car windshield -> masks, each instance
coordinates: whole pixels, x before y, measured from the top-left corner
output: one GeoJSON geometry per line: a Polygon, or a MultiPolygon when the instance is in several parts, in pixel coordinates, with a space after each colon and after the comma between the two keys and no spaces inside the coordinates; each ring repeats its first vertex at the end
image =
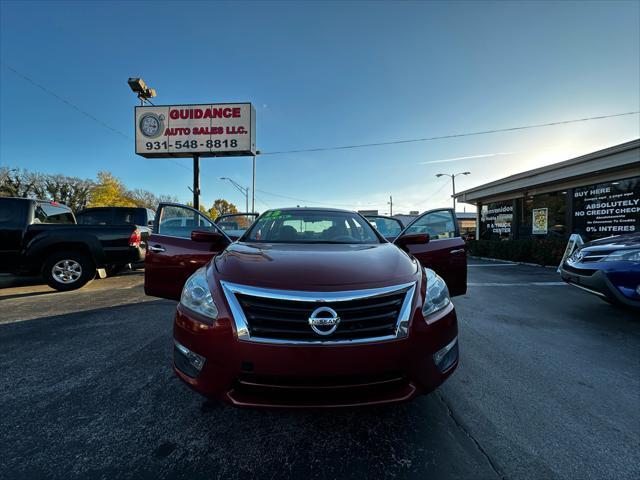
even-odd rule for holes
{"type": "Polygon", "coordinates": [[[274,210],[263,213],[241,240],[247,242],[280,243],[311,243],[344,244],[381,243],[381,241],[368,223],[355,213],[337,211],[309,210],[274,210]]]}

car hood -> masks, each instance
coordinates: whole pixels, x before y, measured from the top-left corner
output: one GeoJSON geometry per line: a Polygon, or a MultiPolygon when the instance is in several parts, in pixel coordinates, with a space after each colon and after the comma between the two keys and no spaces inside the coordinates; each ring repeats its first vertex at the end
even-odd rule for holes
{"type": "Polygon", "coordinates": [[[594,240],[585,244],[581,250],[586,252],[607,251],[621,250],[629,248],[640,248],[640,234],[628,234],[626,235],[620,235],[594,240]]]}
{"type": "Polygon", "coordinates": [[[214,262],[217,279],[244,285],[259,286],[290,290],[309,290],[328,291],[347,288],[356,289],[381,287],[414,281],[420,277],[419,263],[393,244],[388,243],[369,245],[347,244],[261,244],[235,242],[215,258],[214,262]]]}

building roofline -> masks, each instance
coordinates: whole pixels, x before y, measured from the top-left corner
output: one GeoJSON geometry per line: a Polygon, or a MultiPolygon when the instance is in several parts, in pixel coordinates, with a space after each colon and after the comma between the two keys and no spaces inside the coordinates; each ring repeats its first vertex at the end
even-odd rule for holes
{"type": "MultiPolygon", "coordinates": [[[[572,167],[616,154],[631,150],[640,148],[640,138],[609,147],[593,152],[571,159],[559,162],[519,173],[469,189],[454,194],[456,199],[484,190],[493,189],[492,195],[496,193],[496,187],[504,185],[534,176],[572,167]]],[[[529,188],[550,183],[547,179],[542,181],[534,181],[527,187],[529,188]]],[[[507,187],[499,193],[505,193],[519,189],[507,187]]]]}

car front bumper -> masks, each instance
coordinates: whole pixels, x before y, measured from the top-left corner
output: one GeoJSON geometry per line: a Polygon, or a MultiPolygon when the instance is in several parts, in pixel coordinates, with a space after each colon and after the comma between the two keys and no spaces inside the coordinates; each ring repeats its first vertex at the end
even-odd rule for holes
{"type": "Polygon", "coordinates": [[[434,354],[457,339],[457,321],[454,308],[452,304],[424,320],[419,309],[414,311],[409,334],[406,338],[373,343],[329,345],[289,345],[261,343],[238,340],[229,318],[219,318],[212,327],[199,322],[190,311],[178,305],[174,325],[174,338],[176,343],[204,357],[204,366],[194,378],[176,366],[176,355],[180,355],[179,351],[174,352],[174,369],[179,378],[203,395],[239,406],[256,407],[332,407],[383,404],[406,401],[419,394],[431,392],[453,373],[458,363],[457,342],[454,348],[455,359],[445,371],[440,371],[434,360],[434,354]]]}
{"type": "Polygon", "coordinates": [[[563,264],[560,270],[562,280],[571,285],[608,300],[615,303],[619,303],[628,306],[640,308],[640,301],[629,298],[621,293],[619,289],[615,286],[609,278],[604,270],[582,269],[563,264]]]}

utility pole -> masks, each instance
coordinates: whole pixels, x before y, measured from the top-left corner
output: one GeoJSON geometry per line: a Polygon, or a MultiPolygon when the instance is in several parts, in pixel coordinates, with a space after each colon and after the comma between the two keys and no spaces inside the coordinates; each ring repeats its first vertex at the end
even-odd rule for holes
{"type": "Polygon", "coordinates": [[[253,156],[253,163],[252,184],[252,194],[251,209],[251,213],[256,213],[255,208],[255,201],[256,179],[256,156],[260,154],[261,152],[257,149],[255,153],[253,156]]]}
{"type": "Polygon", "coordinates": [[[467,171],[468,172],[464,172],[453,174],[448,174],[440,173],[436,174],[436,177],[446,176],[450,177],[452,181],[452,185],[453,195],[452,194],[453,202],[453,207],[454,213],[456,208],[455,191],[455,177],[461,175],[468,175],[471,173],[467,171]]]}
{"type": "Polygon", "coordinates": [[[390,207],[390,215],[388,216],[393,216],[393,202],[391,194],[390,197],[390,201],[388,203],[390,207]]]}

